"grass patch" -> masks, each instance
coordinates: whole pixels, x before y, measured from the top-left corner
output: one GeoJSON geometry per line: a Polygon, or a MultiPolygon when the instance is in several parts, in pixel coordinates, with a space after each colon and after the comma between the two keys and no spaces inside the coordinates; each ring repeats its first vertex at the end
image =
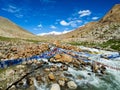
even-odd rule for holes
{"type": "Polygon", "coordinates": [[[18,41],[16,42],[20,41],[21,43],[21,40],[28,42],[38,43],[41,42],[47,42],[44,40],[40,40],[42,41],[38,40],[26,39],[14,38],[12,38],[0,36],[0,41],[13,41],[11,42],[15,41],[14,42],[18,41]]]}
{"type": "Polygon", "coordinates": [[[38,43],[41,42],[48,42],[45,40],[38,40],[26,39],[22,39],[28,42],[38,43]]]}
{"type": "Polygon", "coordinates": [[[81,45],[86,46],[93,46],[97,44],[90,42],[92,43],[88,42],[70,42],[69,44],[77,46],[81,45]]]}
{"type": "Polygon", "coordinates": [[[0,41],[14,41],[18,40],[18,38],[14,38],[4,37],[0,36],[0,41]]]}
{"type": "Polygon", "coordinates": [[[100,47],[104,49],[106,48],[111,49],[118,51],[120,51],[120,40],[116,39],[112,39],[110,40],[109,40],[105,42],[102,43],[102,44],[90,42],[71,42],[67,44],[69,44],[77,46],[82,45],[82,46],[91,47],[100,47]]]}
{"type": "Polygon", "coordinates": [[[120,51],[120,40],[116,39],[112,39],[108,40],[108,41],[101,44],[100,46],[104,48],[109,47],[112,49],[119,51],[120,51]]]}
{"type": "Polygon", "coordinates": [[[29,42],[38,43],[42,41],[36,40],[24,39],[24,40],[29,42]]]}

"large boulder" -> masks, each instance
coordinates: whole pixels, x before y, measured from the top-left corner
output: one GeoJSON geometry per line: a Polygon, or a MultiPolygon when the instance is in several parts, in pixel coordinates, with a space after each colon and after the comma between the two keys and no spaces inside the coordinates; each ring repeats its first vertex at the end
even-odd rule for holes
{"type": "Polygon", "coordinates": [[[69,88],[70,89],[76,89],[77,88],[77,84],[73,81],[69,81],[67,84],[67,85],[69,88]]]}
{"type": "Polygon", "coordinates": [[[55,58],[54,62],[56,62],[69,63],[73,61],[73,60],[72,56],[65,54],[59,54],[55,55],[54,59],[55,58]]]}
{"type": "Polygon", "coordinates": [[[61,57],[63,63],[64,62],[68,62],[69,63],[73,61],[73,59],[70,55],[64,54],[62,54],[62,59],[61,57]]]}
{"type": "Polygon", "coordinates": [[[60,90],[60,88],[59,84],[55,83],[56,84],[52,84],[52,86],[50,90],[60,90]]]}
{"type": "Polygon", "coordinates": [[[57,54],[53,57],[56,59],[60,59],[61,57],[61,55],[59,54],[57,54]]]}

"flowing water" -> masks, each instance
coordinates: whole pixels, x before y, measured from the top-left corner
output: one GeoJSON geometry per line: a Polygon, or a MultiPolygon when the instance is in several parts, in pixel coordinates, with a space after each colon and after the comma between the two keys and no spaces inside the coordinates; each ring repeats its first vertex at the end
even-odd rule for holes
{"type": "MultiPolygon", "coordinates": [[[[82,52],[75,52],[75,51],[60,49],[59,47],[58,51],[55,52],[59,53],[57,52],[62,52],[66,53],[68,52],[72,52],[77,55],[82,58],[80,59],[85,59],[87,61],[86,59],[90,59],[90,62],[94,62],[95,61],[100,63],[106,67],[106,73],[103,75],[99,73],[93,73],[90,66],[86,66],[84,70],[78,69],[80,68],[75,68],[72,66],[68,66],[68,70],[67,71],[63,71],[63,73],[71,74],[73,76],[67,76],[68,79],[74,81],[77,85],[78,86],[76,90],[120,90],[120,56],[118,52],[113,52],[101,50],[91,48],[81,47],[80,48],[84,51],[82,52]],[[84,52],[87,51],[89,52],[84,52]]],[[[49,86],[47,83],[43,83],[39,84],[34,77],[34,85],[36,88],[36,90],[50,90],[52,83],[49,83],[49,86]]],[[[41,60],[48,63],[48,65],[43,67],[58,65],[57,66],[59,67],[63,64],[61,63],[53,63],[49,62],[47,58],[44,58],[42,55],[42,58],[38,59],[38,61],[42,61],[41,60]]],[[[69,90],[67,86],[63,87],[61,87],[61,90],[69,90]]],[[[26,83],[26,81],[24,81],[24,86],[26,83]]],[[[46,55],[48,58],[47,54],[43,54],[46,55]]],[[[39,69],[40,73],[43,73],[40,71],[39,69]]],[[[42,67],[41,70],[43,69],[42,67]]]]}
{"type": "MultiPolygon", "coordinates": [[[[81,70],[70,67],[69,66],[68,71],[64,71],[67,73],[72,74],[72,77],[68,77],[72,80],[77,83],[78,87],[76,90],[120,90],[120,70],[116,70],[116,68],[120,68],[120,57],[112,58],[111,59],[109,58],[110,59],[100,58],[101,53],[102,54],[116,54],[114,53],[120,54],[116,52],[112,53],[114,52],[103,51],[99,51],[96,49],[93,50],[98,52],[100,52],[92,57],[89,58],[93,58],[91,59],[98,61],[103,64],[108,66],[106,70],[106,74],[102,75],[95,73],[92,72],[90,68],[91,67],[86,67],[86,69],[85,70],[81,70]],[[78,79],[79,76],[83,78],[82,79],[78,79]],[[90,75],[88,74],[89,72],[90,74],[90,75]],[[110,68],[113,67],[115,68],[110,68]]],[[[36,86],[37,90],[51,90],[46,86],[48,85],[37,85],[39,84],[35,81],[37,80],[34,80],[34,85],[36,86]]],[[[62,88],[62,90],[68,90],[70,89],[62,88]]],[[[49,63],[50,65],[52,64],[50,63],[49,63]]]]}
{"type": "MultiPolygon", "coordinates": [[[[75,77],[71,77],[71,80],[75,81],[77,83],[78,87],[76,90],[120,90],[120,71],[118,71],[113,69],[107,68],[106,75],[98,76],[94,74],[96,73],[92,73],[89,69],[88,67],[88,70],[81,70],[83,71],[79,70],[76,70],[72,68],[68,68],[68,71],[66,71],[74,76],[75,77]],[[77,79],[77,75],[78,77],[79,75],[83,77],[83,79],[77,79]],[[91,75],[88,75],[88,73],[91,73],[91,75]]],[[[49,88],[47,88],[47,85],[43,85],[45,84],[39,86],[35,80],[34,79],[34,83],[37,89],[38,90],[49,90],[49,88]]],[[[108,65],[113,65],[113,64],[118,66],[120,67],[119,65],[120,61],[114,61],[110,60],[105,62],[106,63],[112,63],[108,65]]]]}

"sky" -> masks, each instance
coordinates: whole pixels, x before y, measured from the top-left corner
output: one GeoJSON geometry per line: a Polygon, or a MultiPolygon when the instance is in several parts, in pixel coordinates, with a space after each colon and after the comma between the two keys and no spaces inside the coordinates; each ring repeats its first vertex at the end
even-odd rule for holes
{"type": "Polygon", "coordinates": [[[42,35],[51,33],[59,34],[68,32],[84,25],[89,22],[93,21],[97,21],[101,19],[115,4],[120,4],[120,0],[0,0],[0,16],[2,16],[9,19],[13,22],[25,29],[37,35],[42,35]]]}

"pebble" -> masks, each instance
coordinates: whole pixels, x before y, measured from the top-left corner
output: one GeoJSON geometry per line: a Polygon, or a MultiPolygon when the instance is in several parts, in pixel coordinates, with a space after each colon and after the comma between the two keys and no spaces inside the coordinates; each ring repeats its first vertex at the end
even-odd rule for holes
{"type": "Polygon", "coordinates": [[[59,84],[55,83],[54,85],[53,83],[50,90],[61,90],[59,84]]]}
{"type": "Polygon", "coordinates": [[[55,80],[55,77],[53,73],[49,73],[48,77],[49,77],[50,80],[55,80]]]}
{"type": "Polygon", "coordinates": [[[61,80],[58,81],[58,82],[60,86],[65,86],[65,81],[61,80]]]}
{"type": "Polygon", "coordinates": [[[67,84],[67,85],[69,88],[70,89],[76,89],[77,88],[77,84],[73,81],[69,81],[67,84]]]}

